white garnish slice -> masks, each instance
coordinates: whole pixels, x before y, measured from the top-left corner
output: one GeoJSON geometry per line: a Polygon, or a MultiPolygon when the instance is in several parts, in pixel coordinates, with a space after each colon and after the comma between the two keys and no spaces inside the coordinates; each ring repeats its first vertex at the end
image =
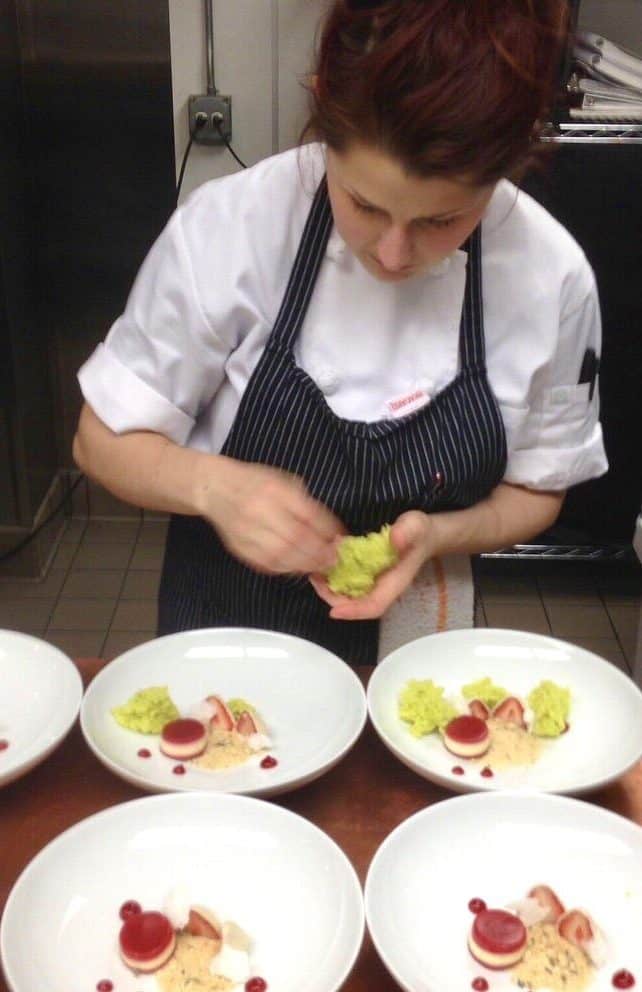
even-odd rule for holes
{"type": "Polygon", "coordinates": [[[600,968],[605,964],[608,953],[606,941],[603,934],[591,918],[591,926],[593,933],[593,937],[582,945],[585,952],[595,967],[600,968]]]}
{"type": "Polygon", "coordinates": [[[222,934],[223,942],[227,944],[233,949],[247,952],[250,950],[251,942],[249,937],[239,925],[232,921],[226,921],[222,927],[222,934]]]}
{"type": "Polygon", "coordinates": [[[189,917],[191,902],[187,888],[182,885],[178,885],[170,890],[166,898],[163,911],[170,921],[172,927],[176,930],[181,930],[187,925],[189,917]]]}
{"type": "Polygon", "coordinates": [[[245,983],[251,975],[250,960],[246,951],[236,949],[223,941],[220,952],[212,958],[209,969],[211,974],[224,977],[236,984],[245,983]]]}
{"type": "Polygon", "coordinates": [[[544,920],[548,915],[549,909],[541,905],[539,901],[533,897],[528,896],[507,905],[506,909],[518,916],[526,927],[532,926],[544,920]]]}
{"type": "Polygon", "coordinates": [[[187,713],[188,717],[199,720],[207,726],[216,712],[216,708],[206,700],[203,700],[192,705],[187,713]]]}
{"type": "Polygon", "coordinates": [[[266,734],[260,733],[253,733],[246,738],[248,745],[252,751],[258,751],[270,748],[272,743],[270,738],[266,734]]]}

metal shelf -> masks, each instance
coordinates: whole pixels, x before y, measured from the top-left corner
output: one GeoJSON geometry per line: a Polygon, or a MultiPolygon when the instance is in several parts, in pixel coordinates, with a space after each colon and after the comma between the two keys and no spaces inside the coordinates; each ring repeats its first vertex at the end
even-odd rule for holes
{"type": "Polygon", "coordinates": [[[584,122],[574,121],[575,122],[551,123],[544,131],[540,140],[557,143],[642,144],[642,122],[602,122],[588,121],[584,122]]]}
{"type": "Polygon", "coordinates": [[[544,560],[594,561],[602,562],[611,561],[636,562],[636,556],[631,545],[517,545],[494,552],[479,554],[481,559],[507,559],[518,560],[533,559],[544,560]]]}

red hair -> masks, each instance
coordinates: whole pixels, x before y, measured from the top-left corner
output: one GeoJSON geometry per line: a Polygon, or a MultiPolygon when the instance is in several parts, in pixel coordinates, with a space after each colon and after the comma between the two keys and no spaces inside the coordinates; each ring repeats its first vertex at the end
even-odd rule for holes
{"type": "Polygon", "coordinates": [[[465,177],[480,186],[523,171],[532,157],[535,143],[552,101],[566,39],[568,12],[565,0],[387,0],[377,3],[335,0],[323,27],[311,95],[312,115],[305,130],[340,153],[354,140],[377,147],[398,160],[409,174],[425,177],[433,175],[465,177]]]}

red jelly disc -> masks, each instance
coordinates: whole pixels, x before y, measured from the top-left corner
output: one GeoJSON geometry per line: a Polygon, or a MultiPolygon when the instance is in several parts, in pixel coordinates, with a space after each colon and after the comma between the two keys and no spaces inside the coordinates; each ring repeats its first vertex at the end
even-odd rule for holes
{"type": "Polygon", "coordinates": [[[173,939],[174,932],[170,922],[164,914],[154,911],[147,911],[132,915],[126,920],[121,928],[119,937],[121,949],[128,959],[144,962],[155,958],[162,954],[173,939]]]}
{"type": "Polygon", "coordinates": [[[472,938],[479,947],[493,954],[509,954],[520,949],[526,941],[526,929],[521,920],[515,915],[503,910],[484,909],[475,915],[472,930],[472,938]]]}
{"type": "Polygon", "coordinates": [[[486,722],[480,718],[470,715],[460,715],[449,722],[445,729],[445,733],[454,740],[462,744],[476,744],[485,741],[488,737],[489,732],[486,722]]]}
{"type": "Polygon", "coordinates": [[[204,730],[203,724],[198,720],[190,718],[180,718],[169,723],[164,726],[162,732],[162,738],[171,744],[186,745],[203,738],[204,730]]]}

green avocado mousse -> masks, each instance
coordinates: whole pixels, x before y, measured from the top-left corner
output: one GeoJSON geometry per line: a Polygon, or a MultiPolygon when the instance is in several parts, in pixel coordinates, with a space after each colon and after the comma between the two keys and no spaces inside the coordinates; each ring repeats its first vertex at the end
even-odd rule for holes
{"type": "Polygon", "coordinates": [[[130,730],[146,734],[160,734],[164,726],[180,717],[179,711],[171,699],[166,686],[153,686],[138,691],[125,703],[112,709],[111,712],[115,720],[122,726],[130,730]]]}
{"type": "Polygon", "coordinates": [[[391,540],[389,525],[384,525],[379,532],[371,532],[363,536],[350,536],[343,539],[337,548],[338,560],[326,577],[329,588],[334,592],[356,598],[362,597],[371,591],[379,574],[397,563],[398,557],[391,540]]]}

